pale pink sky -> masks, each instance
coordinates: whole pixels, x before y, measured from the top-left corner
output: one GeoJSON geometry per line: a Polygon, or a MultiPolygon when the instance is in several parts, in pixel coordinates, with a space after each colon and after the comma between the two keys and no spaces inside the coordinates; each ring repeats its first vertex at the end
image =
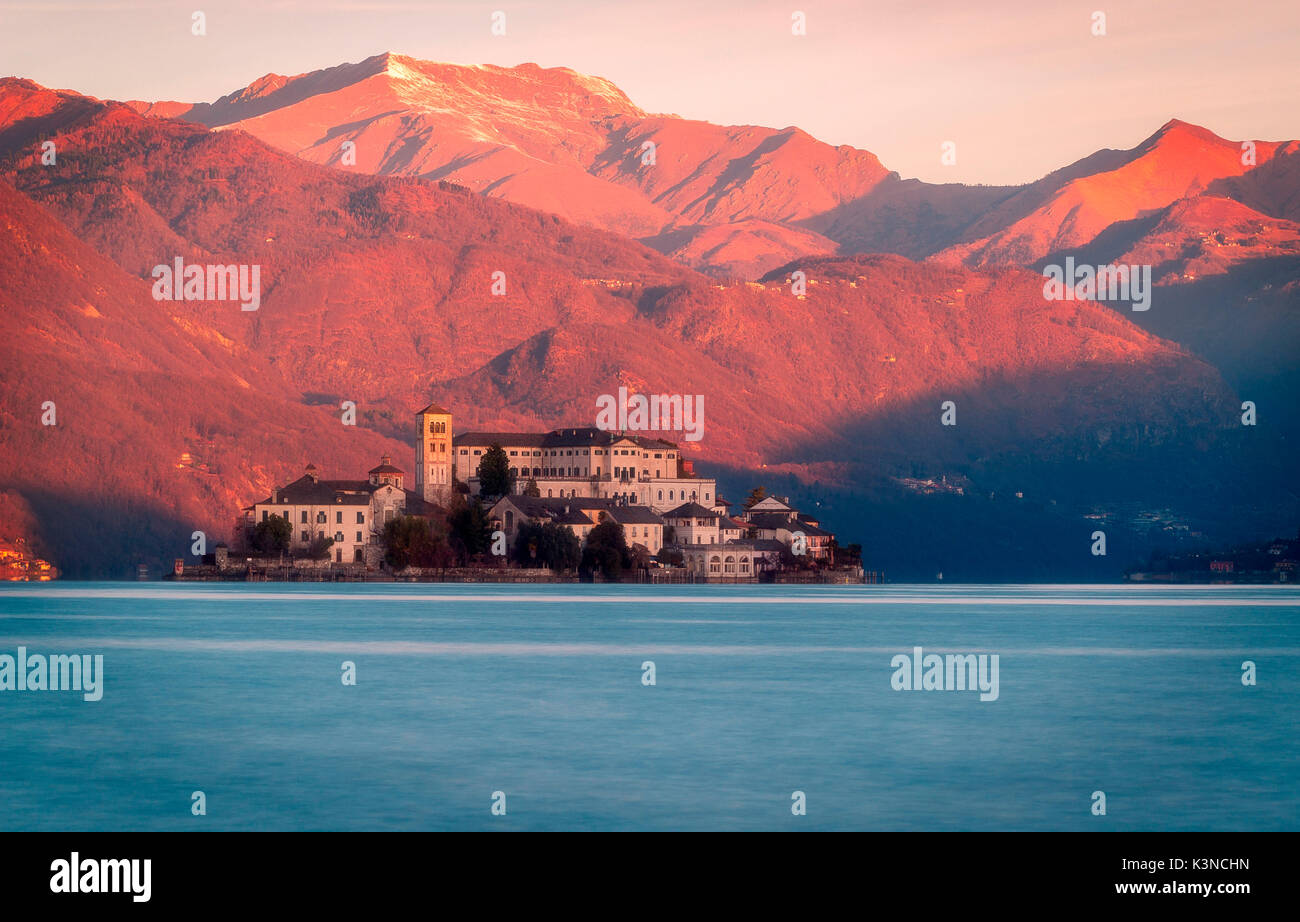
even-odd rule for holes
{"type": "Polygon", "coordinates": [[[1173,116],[1201,125],[1233,140],[1300,138],[1300,3],[1295,0],[1124,0],[984,0],[872,0],[865,2],[687,0],[501,0],[436,2],[377,0],[0,0],[0,72],[101,97],[210,101],[269,72],[296,74],[388,51],[459,63],[562,65],[613,80],[642,108],[725,124],[796,125],[825,141],[871,150],[891,169],[932,182],[1026,182],[1102,147],[1131,148],[1173,116]],[[207,15],[207,36],[191,36],[191,13],[197,8],[207,15]],[[940,165],[940,144],[957,142],[957,165],[940,165]],[[492,11],[506,11],[506,36],[489,34],[492,11]],[[807,36],[791,35],[791,13],[806,13],[807,36]],[[1091,35],[1093,11],[1106,13],[1107,36],[1091,35]]]}

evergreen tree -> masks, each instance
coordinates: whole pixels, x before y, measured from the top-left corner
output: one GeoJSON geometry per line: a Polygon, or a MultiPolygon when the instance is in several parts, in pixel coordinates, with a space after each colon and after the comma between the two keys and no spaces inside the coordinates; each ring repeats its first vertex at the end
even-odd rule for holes
{"type": "Polygon", "coordinates": [[[582,568],[590,572],[599,570],[607,579],[617,579],[630,564],[630,555],[622,526],[613,521],[604,521],[591,530],[587,537],[587,542],[582,555],[582,568]]]}
{"type": "Polygon", "coordinates": [[[497,497],[507,495],[513,492],[514,476],[510,471],[508,458],[503,448],[495,443],[486,450],[479,463],[478,472],[480,483],[480,495],[486,497],[497,497]]]}
{"type": "Polygon", "coordinates": [[[276,515],[271,515],[264,520],[257,523],[253,530],[252,545],[255,550],[263,554],[279,554],[289,549],[292,532],[292,526],[287,518],[276,515]]]}
{"type": "Polygon", "coordinates": [[[475,557],[481,556],[489,550],[491,541],[490,524],[486,510],[480,500],[476,497],[469,500],[463,507],[452,513],[449,521],[450,531],[449,539],[452,547],[460,561],[464,563],[475,557]]]}

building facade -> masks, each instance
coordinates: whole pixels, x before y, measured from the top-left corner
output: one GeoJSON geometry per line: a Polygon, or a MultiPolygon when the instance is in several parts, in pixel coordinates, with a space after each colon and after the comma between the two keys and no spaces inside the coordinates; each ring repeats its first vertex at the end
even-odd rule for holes
{"type": "Polygon", "coordinates": [[[478,467],[483,455],[496,443],[505,451],[515,483],[515,492],[522,492],[531,479],[543,498],[580,498],[609,499],[626,504],[647,507],[661,513],[689,501],[712,507],[719,502],[715,479],[696,476],[691,462],[682,458],[679,447],[666,441],[604,431],[596,428],[565,428],[545,433],[467,432],[454,436],[455,477],[468,485],[470,493],[479,493],[478,467]]]}
{"type": "Polygon", "coordinates": [[[427,502],[445,505],[454,484],[454,457],[452,452],[453,418],[449,411],[435,404],[431,404],[416,414],[417,425],[415,491],[427,502]]]}
{"type": "Polygon", "coordinates": [[[539,524],[550,523],[569,527],[584,545],[591,530],[604,521],[612,521],[620,525],[629,548],[641,547],[653,557],[664,547],[664,519],[646,506],[629,505],[609,499],[588,497],[548,498],[515,494],[501,498],[488,511],[494,528],[499,528],[506,534],[508,545],[512,547],[520,526],[525,523],[539,524]]]}
{"type": "Polygon", "coordinates": [[[308,465],[302,477],[282,487],[275,488],[268,497],[245,510],[245,527],[251,528],[275,515],[287,520],[291,528],[288,553],[300,556],[317,542],[327,538],[334,540],[328,554],[334,562],[375,564],[384,527],[387,522],[405,514],[429,514],[430,508],[417,494],[405,489],[405,472],[393,465],[385,455],[364,481],[322,479],[314,465],[308,465]]]}

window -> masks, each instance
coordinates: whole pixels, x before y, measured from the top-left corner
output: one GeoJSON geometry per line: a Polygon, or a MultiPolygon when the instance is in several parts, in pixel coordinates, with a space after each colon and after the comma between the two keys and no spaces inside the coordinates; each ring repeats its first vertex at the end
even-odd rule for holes
{"type": "Polygon", "coordinates": [[[317,514],[316,523],[321,524],[327,522],[327,515],[323,510],[317,514]]]}
{"type": "Polygon", "coordinates": [[[659,490],[657,494],[657,499],[661,501],[662,501],[663,497],[663,491],[659,490]]]}
{"type": "Polygon", "coordinates": [[[365,520],[365,515],[363,511],[358,511],[356,515],[356,524],[364,524],[365,520]]]}
{"type": "Polygon", "coordinates": [[[341,544],[344,540],[344,535],[342,531],[337,531],[334,537],[335,543],[341,544]]]}
{"type": "Polygon", "coordinates": [[[262,512],[262,521],[265,521],[264,522],[268,520],[268,511],[264,509],[262,512]]]}
{"type": "Polygon", "coordinates": [[[342,524],[343,520],[343,514],[341,510],[336,512],[336,524],[342,524]]]}
{"type": "Polygon", "coordinates": [[[356,543],[363,543],[363,535],[362,531],[356,531],[356,543]]]}
{"type": "Polygon", "coordinates": [[[305,544],[310,540],[309,532],[306,529],[301,532],[301,542],[305,544]]]}

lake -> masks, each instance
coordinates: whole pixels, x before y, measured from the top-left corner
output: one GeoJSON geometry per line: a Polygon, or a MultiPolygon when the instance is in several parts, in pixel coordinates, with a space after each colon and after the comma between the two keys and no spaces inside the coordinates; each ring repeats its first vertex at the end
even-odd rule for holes
{"type": "Polygon", "coordinates": [[[81,691],[0,690],[0,830],[394,829],[1277,830],[1300,826],[1300,594],[1295,587],[1023,586],[681,586],[593,585],[20,583],[0,585],[0,656],[102,655],[101,699],[89,702],[81,691]],[[934,654],[997,655],[997,697],[970,690],[899,690],[895,657],[934,654]],[[192,815],[195,791],[203,791],[206,815],[192,815]],[[343,684],[344,662],[355,664],[355,685],[343,684]],[[1104,792],[1106,815],[1094,815],[1095,792],[1104,792]],[[1245,661],[1253,663],[1255,685],[1242,684],[1245,661]]]}

